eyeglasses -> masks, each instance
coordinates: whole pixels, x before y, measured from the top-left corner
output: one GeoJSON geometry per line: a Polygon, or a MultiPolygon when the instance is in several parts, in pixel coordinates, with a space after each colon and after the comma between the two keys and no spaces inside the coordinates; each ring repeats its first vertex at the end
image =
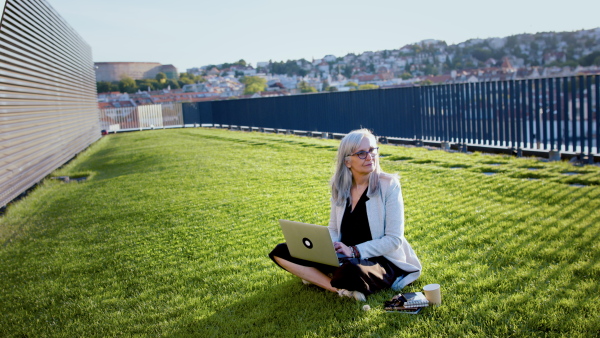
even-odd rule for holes
{"type": "Polygon", "coordinates": [[[367,154],[370,154],[372,158],[377,157],[378,155],[378,151],[379,147],[375,147],[377,148],[372,148],[368,151],[360,151],[350,155],[351,156],[357,155],[360,158],[358,159],[363,159],[363,160],[367,158],[367,154]]]}

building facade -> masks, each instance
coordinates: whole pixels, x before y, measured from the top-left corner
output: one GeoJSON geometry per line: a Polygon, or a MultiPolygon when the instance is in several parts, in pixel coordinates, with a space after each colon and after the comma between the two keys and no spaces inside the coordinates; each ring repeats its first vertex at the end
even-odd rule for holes
{"type": "Polygon", "coordinates": [[[178,75],[177,68],[172,65],[163,65],[159,63],[151,62],[95,62],[94,67],[97,81],[104,81],[108,82],[119,81],[124,77],[129,77],[135,80],[150,79],[154,79],[158,73],[164,73],[168,79],[177,79],[178,75]]]}
{"type": "Polygon", "coordinates": [[[0,8],[2,15],[0,30],[0,40],[4,42],[0,46],[0,79],[2,93],[0,99],[0,208],[19,196],[101,137],[92,54],[91,48],[67,22],[44,0],[27,1],[9,0],[0,8]]]}

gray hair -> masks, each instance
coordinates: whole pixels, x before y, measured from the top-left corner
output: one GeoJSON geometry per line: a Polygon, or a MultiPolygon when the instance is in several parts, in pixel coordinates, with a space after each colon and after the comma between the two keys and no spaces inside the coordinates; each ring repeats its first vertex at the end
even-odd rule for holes
{"type": "MultiPolygon", "coordinates": [[[[350,190],[352,186],[352,173],[346,166],[346,161],[350,155],[354,153],[359,146],[364,137],[369,137],[376,141],[376,137],[368,129],[353,130],[342,139],[338,149],[335,173],[332,178],[330,183],[332,188],[332,199],[337,205],[342,206],[349,200],[351,201],[351,197],[350,190]]],[[[379,157],[375,157],[375,167],[374,172],[370,174],[368,192],[368,197],[377,192],[379,185],[379,176],[382,172],[380,168],[379,157]]]]}

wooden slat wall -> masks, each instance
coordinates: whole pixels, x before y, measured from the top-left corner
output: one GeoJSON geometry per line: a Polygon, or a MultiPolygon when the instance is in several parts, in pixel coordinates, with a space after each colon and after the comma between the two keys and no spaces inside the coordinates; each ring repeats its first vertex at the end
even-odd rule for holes
{"type": "Polygon", "coordinates": [[[101,137],[91,48],[60,16],[45,0],[8,0],[5,5],[0,28],[0,207],[6,204],[101,137]]]}

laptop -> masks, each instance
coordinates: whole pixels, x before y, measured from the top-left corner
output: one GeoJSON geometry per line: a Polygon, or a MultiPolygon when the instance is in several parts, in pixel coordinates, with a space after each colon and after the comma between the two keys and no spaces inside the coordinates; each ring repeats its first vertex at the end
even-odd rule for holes
{"type": "Polygon", "coordinates": [[[290,252],[291,256],[309,261],[320,263],[333,266],[341,266],[338,257],[345,257],[345,255],[337,254],[332,243],[328,228],[324,226],[284,220],[279,220],[280,225],[287,245],[290,252]]]}

